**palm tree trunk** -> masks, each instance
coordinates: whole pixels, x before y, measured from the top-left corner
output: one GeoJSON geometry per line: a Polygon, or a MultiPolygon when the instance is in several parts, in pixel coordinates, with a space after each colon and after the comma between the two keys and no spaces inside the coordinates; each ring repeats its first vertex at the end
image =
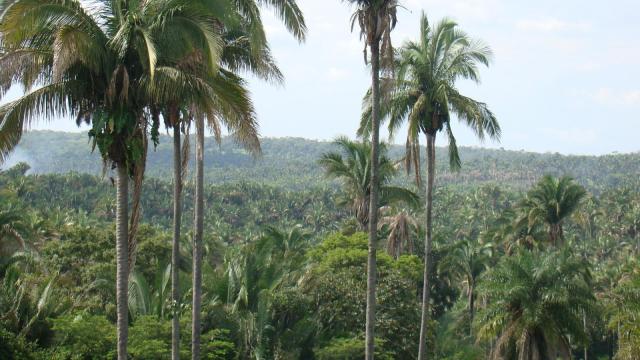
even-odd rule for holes
{"type": "Polygon", "coordinates": [[[426,341],[429,318],[430,285],[429,280],[431,262],[432,232],[432,214],[433,192],[435,173],[435,135],[427,134],[427,175],[426,198],[426,233],[424,255],[423,289],[422,300],[422,309],[418,360],[423,360],[427,359],[426,341]]]}
{"type": "Polygon", "coordinates": [[[549,230],[549,236],[551,244],[556,248],[562,246],[562,225],[560,224],[551,224],[549,230]]]}
{"type": "Polygon", "coordinates": [[[474,294],[475,286],[472,281],[471,283],[470,281],[468,298],[469,308],[469,315],[470,319],[469,324],[469,335],[473,337],[473,332],[474,308],[475,296],[474,294]]]}
{"type": "Polygon", "coordinates": [[[181,201],[182,172],[180,126],[177,111],[171,111],[171,120],[173,124],[174,152],[174,214],[171,267],[171,277],[172,289],[171,293],[172,305],[172,360],[179,360],[179,314],[178,310],[179,296],[179,243],[180,237],[181,215],[182,210],[181,201]]]}
{"type": "Polygon", "coordinates": [[[204,118],[199,115],[196,119],[196,172],[195,205],[195,230],[194,234],[193,255],[192,288],[193,286],[192,313],[192,360],[200,360],[201,304],[201,288],[202,276],[201,272],[202,262],[202,250],[203,222],[204,218],[203,209],[204,202],[203,193],[203,174],[204,142],[204,118]]]}
{"type": "Polygon", "coordinates": [[[370,44],[371,50],[372,80],[372,98],[373,102],[372,111],[371,165],[371,185],[369,209],[369,230],[367,276],[367,297],[366,320],[366,336],[365,360],[374,360],[374,340],[376,297],[376,283],[377,279],[376,258],[377,225],[378,219],[378,190],[379,186],[378,182],[379,130],[379,110],[380,106],[379,83],[379,42],[375,41],[370,44]]]}
{"type": "Polygon", "coordinates": [[[117,200],[116,221],[116,259],[117,263],[116,286],[117,310],[117,346],[118,360],[127,360],[128,318],[128,232],[128,172],[125,164],[117,163],[117,181],[116,196],[117,200]]]}
{"type": "MultiPolygon", "coordinates": [[[[587,324],[586,311],[583,310],[583,330],[586,335],[587,333],[587,324]]],[[[588,360],[588,347],[585,343],[583,350],[584,350],[584,359],[582,360],[588,360]]]]}

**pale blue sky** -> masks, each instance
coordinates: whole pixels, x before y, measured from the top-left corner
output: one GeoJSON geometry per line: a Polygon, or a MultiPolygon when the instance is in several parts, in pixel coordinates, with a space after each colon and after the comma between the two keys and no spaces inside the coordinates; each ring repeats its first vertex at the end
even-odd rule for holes
{"type": "MultiPolygon", "coordinates": [[[[458,86],[469,95],[487,103],[499,118],[503,128],[503,138],[500,144],[489,142],[481,144],[459,122],[453,125],[460,145],[502,147],[507,149],[578,154],[596,154],[640,151],[640,24],[638,17],[640,2],[633,0],[588,1],[570,0],[515,1],[511,0],[401,0],[406,9],[399,11],[399,24],[393,34],[395,46],[417,34],[421,9],[426,11],[432,23],[444,16],[453,17],[468,34],[481,38],[493,48],[495,56],[492,66],[482,71],[482,85],[465,83],[458,86]]],[[[369,82],[369,75],[363,63],[362,46],[357,33],[350,33],[349,18],[352,9],[338,0],[297,0],[305,14],[309,29],[308,41],[300,46],[272,16],[266,16],[265,20],[273,51],[286,78],[286,85],[280,88],[252,81],[251,85],[263,136],[276,137],[290,136],[329,140],[338,135],[353,136],[358,123],[361,97],[369,82]]],[[[37,127],[64,130],[75,129],[70,121],[59,121],[37,127]]]]}

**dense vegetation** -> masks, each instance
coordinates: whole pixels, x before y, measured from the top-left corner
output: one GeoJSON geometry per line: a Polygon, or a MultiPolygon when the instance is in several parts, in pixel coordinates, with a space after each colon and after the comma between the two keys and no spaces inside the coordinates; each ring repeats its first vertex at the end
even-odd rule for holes
{"type": "MultiPolygon", "coordinates": [[[[585,194],[578,207],[563,221],[564,250],[555,250],[550,241],[547,221],[541,216],[518,226],[518,215],[533,206],[523,201],[527,194],[491,183],[473,186],[437,186],[434,201],[434,255],[436,271],[432,283],[433,322],[429,349],[437,359],[483,359],[500,346],[510,352],[523,345],[518,341],[523,334],[548,340],[559,351],[571,351],[579,359],[586,350],[590,358],[614,356],[618,359],[633,359],[638,352],[639,265],[636,259],[640,246],[640,202],[637,177],[624,177],[619,186],[600,188],[600,195],[585,194]],[[517,332],[504,331],[511,323],[517,324],[517,332]],[[517,315],[520,305],[527,316],[517,315]]],[[[203,328],[203,353],[213,359],[233,359],[237,357],[342,359],[363,357],[362,341],[365,309],[367,239],[348,207],[339,206],[342,193],[322,188],[295,191],[253,183],[208,185],[205,191],[206,207],[203,328]]],[[[5,170],[0,174],[2,237],[2,291],[0,298],[3,358],[50,359],[114,357],[115,328],[113,224],[115,204],[108,180],[85,174],[28,174],[27,164],[5,170]]],[[[153,177],[146,181],[136,267],[131,277],[129,353],[136,359],[166,358],[170,352],[170,308],[167,265],[170,259],[171,184],[153,177]]],[[[405,223],[404,247],[379,254],[378,319],[377,352],[380,358],[413,359],[417,349],[420,306],[422,217],[419,211],[390,209],[384,213],[379,245],[383,251],[405,223]],[[416,220],[399,222],[401,216],[416,220]]],[[[187,223],[181,245],[182,258],[181,277],[190,277],[190,231],[187,223]]],[[[184,329],[188,329],[190,293],[186,284],[179,305],[184,329]]],[[[194,191],[187,185],[185,217],[192,218],[190,195],[194,191]]],[[[186,357],[190,350],[186,340],[180,350],[186,357]]]]}
{"type": "MultiPolygon", "coordinates": [[[[437,184],[457,184],[473,186],[484,183],[497,182],[516,189],[526,189],[543,174],[561,175],[570,173],[579,183],[598,194],[604,187],[615,187],[623,184],[626,177],[640,174],[640,154],[615,154],[600,156],[581,156],[461,147],[459,151],[463,168],[458,172],[449,171],[448,153],[446,149],[437,152],[437,184]]],[[[207,181],[218,184],[225,183],[236,183],[251,179],[259,183],[297,190],[306,188],[327,186],[330,180],[324,176],[321,168],[315,162],[323,154],[337,149],[332,143],[307,140],[298,138],[262,139],[262,155],[257,159],[235,144],[231,138],[225,138],[219,147],[212,138],[207,138],[205,150],[205,168],[207,181]]],[[[87,151],[88,139],[85,134],[47,131],[33,131],[26,134],[10,160],[10,165],[25,160],[31,167],[31,173],[39,174],[76,172],[100,175],[103,169],[97,154],[87,151]]],[[[160,145],[149,153],[147,169],[149,175],[155,177],[166,177],[171,175],[171,139],[162,135],[160,145]]],[[[389,146],[390,157],[397,159],[404,155],[404,146],[389,146]]],[[[413,183],[409,179],[401,176],[396,181],[405,184],[413,183]]]]}
{"type": "Polygon", "coordinates": [[[457,86],[462,79],[480,84],[480,71],[492,61],[492,49],[448,18],[432,24],[423,11],[417,37],[394,49],[392,33],[398,21],[399,0],[341,0],[352,7],[351,29],[360,32],[366,66],[371,68],[371,84],[364,96],[358,140],[342,137],[331,144],[300,139],[260,140],[257,117],[244,75],[279,84],[285,79],[272,56],[260,15],[270,8],[295,40],[304,42],[308,28],[296,0],[0,0],[0,101],[15,85],[24,89],[19,98],[0,104],[0,311],[0,358],[5,359],[312,359],[463,359],[546,360],[578,358],[636,359],[640,351],[640,158],[638,154],[587,157],[476,149],[457,149],[455,131],[458,125],[468,126],[478,138],[500,140],[503,133],[490,105],[461,94],[457,86]],[[36,120],[71,118],[90,127],[88,137],[50,132],[27,132],[36,120]],[[393,135],[406,124],[406,147],[389,146],[379,140],[382,125],[393,135]],[[447,149],[436,149],[436,136],[447,141],[447,149]],[[87,139],[96,155],[78,147],[87,139]]]}

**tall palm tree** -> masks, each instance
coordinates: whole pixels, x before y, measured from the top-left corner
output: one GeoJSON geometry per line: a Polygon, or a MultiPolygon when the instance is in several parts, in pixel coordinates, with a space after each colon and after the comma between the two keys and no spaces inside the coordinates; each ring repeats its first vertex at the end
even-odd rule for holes
{"type": "Polygon", "coordinates": [[[383,68],[389,68],[393,54],[391,39],[391,33],[397,22],[397,14],[398,0],[341,0],[357,7],[351,18],[352,30],[357,23],[360,29],[360,39],[365,41],[364,58],[367,63],[367,46],[370,50],[372,78],[371,89],[372,106],[371,117],[371,195],[369,201],[369,251],[367,267],[367,305],[365,331],[365,358],[369,360],[374,358],[374,338],[376,295],[376,256],[377,224],[379,192],[379,164],[378,159],[379,155],[380,95],[380,81],[381,59],[383,68]]]}
{"type": "MultiPolygon", "coordinates": [[[[255,154],[260,151],[257,126],[254,108],[245,85],[245,81],[228,70],[211,63],[203,55],[203,50],[196,47],[184,48],[181,56],[175,48],[173,54],[174,67],[180,71],[179,75],[185,85],[161,100],[164,105],[163,116],[167,127],[173,129],[174,181],[174,216],[172,246],[172,303],[177,304],[181,298],[179,279],[179,247],[181,227],[182,203],[182,180],[185,175],[189,147],[188,135],[191,122],[195,121],[198,141],[197,148],[197,191],[202,199],[202,170],[205,124],[214,131],[216,140],[220,143],[222,123],[226,126],[236,140],[255,154]],[[181,132],[186,135],[184,144],[181,140],[181,132]]],[[[195,293],[193,309],[195,313],[192,325],[197,327],[196,331],[192,331],[192,357],[199,358],[201,283],[201,271],[202,245],[202,226],[196,228],[193,250],[194,254],[194,284],[192,288],[195,293]]],[[[179,353],[179,310],[174,305],[172,323],[172,356],[176,359],[179,353]]],[[[196,201],[196,221],[203,222],[202,213],[203,205],[201,201],[196,201]]],[[[221,53],[226,52],[226,46],[222,45],[221,53]]],[[[160,80],[159,87],[165,86],[160,80]]]]}
{"type": "MultiPolygon", "coordinates": [[[[20,83],[28,92],[20,98],[0,107],[0,160],[4,159],[20,140],[23,132],[36,120],[75,116],[78,124],[85,122],[93,126],[89,133],[106,163],[112,164],[117,174],[116,246],[117,268],[116,278],[118,359],[127,359],[127,309],[129,264],[133,238],[128,225],[128,179],[134,176],[134,201],[139,197],[136,193],[142,181],[149,123],[152,137],[157,140],[157,118],[152,106],[162,102],[168,95],[193,84],[185,81],[180,70],[167,65],[157,66],[180,44],[202,44],[201,48],[208,49],[204,56],[215,65],[219,57],[218,42],[214,33],[209,30],[214,20],[198,10],[203,2],[152,1],[138,2],[119,0],[86,6],[82,1],[47,0],[43,1],[13,0],[0,3],[0,47],[2,51],[0,71],[0,96],[15,83],[20,83]]],[[[137,213],[136,201],[132,212],[137,213]]],[[[130,229],[135,229],[135,220],[130,229]]]]}
{"type": "Polygon", "coordinates": [[[586,342],[585,330],[583,326],[583,314],[592,312],[595,305],[595,298],[592,291],[589,265],[585,260],[572,256],[568,251],[549,253],[523,251],[516,256],[506,257],[493,269],[488,273],[488,277],[482,281],[478,289],[481,295],[488,297],[491,301],[486,309],[478,315],[479,337],[489,340],[497,339],[490,358],[495,359],[512,358],[538,360],[563,358],[570,359],[569,337],[578,342],[586,342]]]}
{"type": "Polygon", "coordinates": [[[170,105],[165,116],[167,122],[167,126],[173,128],[173,164],[174,168],[173,181],[173,226],[171,266],[171,305],[172,341],[171,352],[173,360],[179,359],[179,335],[180,331],[179,326],[179,310],[178,306],[180,297],[179,280],[179,248],[181,229],[182,207],[182,179],[183,169],[182,152],[181,135],[183,123],[181,121],[178,107],[175,103],[170,105]]]}
{"type": "MultiPolygon", "coordinates": [[[[223,20],[224,26],[223,35],[225,42],[221,64],[231,72],[248,71],[262,79],[282,82],[282,76],[271,56],[260,17],[260,5],[268,5],[277,13],[287,28],[299,41],[304,41],[306,34],[306,27],[303,15],[295,1],[281,0],[270,1],[258,0],[231,0],[235,10],[227,13],[223,20]]],[[[203,195],[204,179],[204,150],[205,116],[200,114],[195,117],[196,129],[196,156],[193,264],[192,280],[193,284],[192,325],[192,359],[196,360],[200,358],[200,325],[202,262],[202,238],[204,222],[204,199],[203,195]]],[[[220,136],[221,122],[237,135],[237,139],[251,151],[257,153],[260,149],[257,133],[257,124],[254,120],[251,104],[235,109],[224,101],[226,96],[221,96],[222,100],[220,106],[216,107],[218,114],[211,114],[207,117],[209,126],[214,132],[219,144],[220,136]]],[[[230,97],[226,102],[237,100],[237,96],[248,98],[239,78],[233,78],[231,73],[223,73],[222,80],[229,78],[232,92],[223,80],[216,82],[222,85],[217,93],[230,97]]]]}
{"type": "MultiPolygon", "coordinates": [[[[342,201],[352,209],[360,226],[361,230],[366,230],[370,222],[369,205],[371,201],[372,193],[371,159],[372,145],[367,142],[356,142],[340,136],[334,143],[340,148],[340,152],[330,152],[322,155],[318,162],[325,170],[327,176],[339,179],[343,182],[346,198],[342,201]]],[[[398,173],[393,163],[387,155],[387,146],[381,143],[379,161],[379,185],[380,197],[378,203],[379,208],[393,203],[404,202],[416,206],[419,201],[419,197],[411,191],[401,187],[390,185],[391,180],[398,173]]]]}
{"type": "MultiPolygon", "coordinates": [[[[185,83],[183,87],[158,102],[165,121],[165,125],[173,129],[174,171],[174,201],[171,278],[172,290],[172,359],[179,358],[179,314],[177,305],[181,298],[179,279],[179,246],[182,221],[182,179],[185,173],[188,147],[188,136],[191,120],[196,120],[198,159],[196,192],[202,192],[202,164],[204,141],[204,127],[205,121],[213,129],[217,140],[220,140],[220,122],[224,123],[239,142],[254,152],[260,151],[254,110],[243,80],[227,70],[219,67],[220,55],[226,54],[223,37],[225,27],[236,22],[233,12],[229,13],[229,9],[210,2],[205,2],[195,9],[203,12],[210,19],[209,28],[197,28],[196,34],[202,39],[212,39],[212,42],[203,41],[186,43],[172,49],[171,56],[157,60],[159,64],[172,66],[179,71],[180,79],[185,83]],[[181,132],[187,136],[183,144],[181,138],[181,132]],[[215,47],[216,58],[211,55],[215,47]]],[[[194,243],[194,298],[192,332],[192,357],[198,359],[200,356],[200,319],[202,236],[202,226],[196,228],[194,243]]],[[[196,200],[196,218],[202,225],[202,194],[196,200]]],[[[253,62],[260,65],[270,60],[270,54],[264,51],[257,53],[264,57],[253,62]]],[[[165,85],[162,81],[158,81],[160,87],[165,85]]],[[[236,51],[235,58],[239,57],[236,51]]]]}
{"type": "Polygon", "coordinates": [[[192,288],[193,294],[192,301],[192,359],[200,359],[200,328],[202,265],[203,247],[202,240],[204,220],[204,198],[203,194],[204,182],[204,135],[206,125],[214,131],[216,140],[220,142],[221,138],[220,131],[222,122],[231,131],[237,142],[256,155],[260,152],[260,143],[258,137],[258,132],[253,105],[246,90],[244,80],[225,70],[221,70],[212,80],[214,85],[214,110],[207,113],[202,113],[196,110],[194,118],[196,126],[196,182],[193,251],[192,288]]]}
{"type": "Polygon", "coordinates": [[[527,194],[519,206],[522,213],[521,221],[530,228],[534,227],[537,224],[545,224],[547,228],[549,242],[554,246],[561,245],[564,239],[563,224],[581,205],[587,194],[586,190],[580,185],[574,182],[571,177],[565,176],[559,178],[555,178],[549,175],[545,175],[527,194]]]}
{"type": "MultiPolygon", "coordinates": [[[[382,110],[387,119],[391,138],[403,123],[408,122],[406,161],[407,171],[415,167],[416,179],[420,184],[420,157],[419,136],[422,132],[426,137],[427,178],[426,195],[426,227],[424,280],[419,360],[426,359],[426,326],[428,322],[430,291],[429,277],[432,236],[432,209],[435,172],[435,143],[437,133],[444,130],[448,137],[450,166],[454,169],[460,168],[460,160],[450,121],[452,113],[473,130],[480,139],[484,139],[485,135],[498,140],[501,131],[496,118],[486,105],[461,94],[455,86],[457,80],[464,78],[479,82],[478,64],[488,65],[491,55],[491,49],[481,42],[470,37],[458,28],[456,23],[448,19],[443,19],[435,27],[431,27],[424,12],[421,18],[419,40],[406,42],[398,52],[395,61],[395,76],[388,81],[389,87],[382,110]]],[[[365,135],[375,106],[371,93],[365,99],[365,108],[359,133],[365,135]]]]}
{"type": "MultiPolygon", "coordinates": [[[[199,113],[195,116],[196,132],[196,159],[193,263],[192,280],[193,284],[192,323],[192,359],[196,360],[200,358],[200,325],[202,262],[202,239],[204,220],[204,199],[203,195],[204,181],[204,146],[205,124],[213,131],[216,142],[221,143],[221,129],[225,126],[238,142],[255,155],[260,152],[257,123],[253,107],[243,80],[235,74],[241,71],[247,71],[264,80],[282,83],[283,77],[272,56],[266,40],[261,38],[253,39],[251,31],[256,25],[249,24],[249,20],[240,14],[228,14],[224,25],[223,34],[224,45],[221,60],[222,67],[212,83],[216,94],[214,110],[207,115],[199,113]]],[[[300,39],[304,39],[305,29],[304,20],[295,3],[281,1],[274,5],[290,14],[290,21],[296,24],[294,31],[300,39]]]]}

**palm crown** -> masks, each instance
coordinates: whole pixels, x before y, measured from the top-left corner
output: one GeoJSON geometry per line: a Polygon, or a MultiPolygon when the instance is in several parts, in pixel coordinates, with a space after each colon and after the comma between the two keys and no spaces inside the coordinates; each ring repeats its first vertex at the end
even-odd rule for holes
{"type": "MultiPolygon", "coordinates": [[[[371,146],[368,142],[361,143],[352,141],[346,138],[338,138],[335,142],[342,152],[332,152],[324,154],[319,161],[320,165],[324,167],[327,176],[340,179],[343,183],[351,206],[361,227],[364,229],[368,223],[368,214],[371,183],[371,146]]],[[[390,185],[391,179],[398,173],[393,163],[386,155],[386,146],[382,143],[379,161],[380,198],[379,207],[384,206],[394,202],[403,201],[415,206],[418,202],[418,196],[414,193],[407,189],[390,185]]]]}
{"type": "Polygon", "coordinates": [[[202,49],[201,56],[211,67],[216,67],[219,60],[222,42],[216,30],[218,22],[213,14],[215,6],[201,1],[186,2],[177,0],[164,2],[110,1],[91,8],[78,1],[61,1],[57,0],[37,1],[16,0],[2,2],[1,49],[0,93],[4,94],[15,82],[20,84],[28,91],[23,97],[0,107],[0,153],[3,159],[19,141],[23,131],[39,118],[52,119],[69,115],[93,125],[91,134],[105,159],[131,165],[141,158],[141,131],[149,117],[148,106],[185,94],[193,94],[193,87],[201,91],[197,94],[203,98],[209,94],[203,84],[188,77],[178,64],[174,54],[182,54],[195,47],[202,49]]]}
{"type": "Polygon", "coordinates": [[[569,336],[580,342],[586,341],[582,320],[583,314],[593,310],[595,301],[590,286],[590,274],[587,262],[582,259],[573,257],[567,252],[543,254],[525,251],[518,255],[504,258],[490,273],[479,289],[481,294],[492,300],[488,308],[482,312],[479,318],[479,336],[489,339],[498,336],[492,358],[499,359],[514,353],[519,354],[518,358],[535,359],[554,359],[558,357],[569,358],[570,354],[569,336]]]}
{"type": "MultiPolygon", "coordinates": [[[[484,103],[472,99],[460,93],[455,85],[457,80],[468,79],[479,82],[478,65],[488,65],[492,54],[490,48],[480,41],[473,39],[457,27],[456,23],[448,19],[441,20],[435,27],[431,27],[424,12],[421,18],[419,41],[407,41],[397,52],[394,60],[395,78],[384,80],[382,112],[388,119],[389,137],[393,137],[405,120],[408,124],[407,143],[407,165],[419,167],[419,133],[434,135],[441,130],[446,131],[449,143],[450,164],[452,168],[459,168],[460,162],[455,139],[451,126],[451,113],[457,115],[458,119],[470,127],[481,140],[486,136],[496,139],[500,138],[500,127],[494,115],[484,103]]],[[[371,116],[370,96],[366,96],[359,135],[366,135],[370,126],[371,116]]]]}
{"type": "Polygon", "coordinates": [[[381,64],[383,69],[390,67],[393,61],[393,49],[391,41],[391,31],[395,28],[397,21],[397,9],[399,5],[397,0],[342,0],[356,7],[356,9],[352,15],[351,22],[352,32],[357,24],[360,30],[360,39],[365,41],[364,56],[365,63],[368,61],[367,50],[367,46],[376,45],[380,44],[380,48],[381,64]]]}
{"type": "Polygon", "coordinates": [[[554,245],[559,241],[564,239],[563,226],[564,221],[576,211],[582,203],[587,194],[584,188],[580,185],[575,183],[572,178],[565,176],[561,178],[556,178],[546,175],[537,183],[533,189],[529,191],[521,203],[520,208],[522,215],[520,222],[527,225],[530,230],[537,224],[545,224],[548,228],[549,241],[554,245]]]}

